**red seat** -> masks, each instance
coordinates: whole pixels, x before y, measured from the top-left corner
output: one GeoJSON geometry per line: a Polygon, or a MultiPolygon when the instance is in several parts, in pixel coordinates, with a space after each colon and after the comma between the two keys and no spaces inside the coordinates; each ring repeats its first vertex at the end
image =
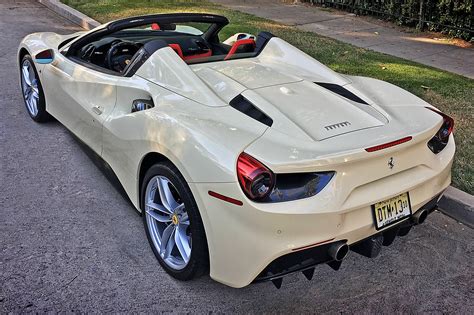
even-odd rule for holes
{"type": "Polygon", "coordinates": [[[181,58],[185,61],[193,59],[208,57],[212,56],[212,51],[210,50],[207,52],[201,54],[197,54],[186,56],[184,56],[181,46],[178,44],[168,44],[168,46],[172,48],[181,58]]]}
{"type": "Polygon", "coordinates": [[[254,39],[241,39],[243,40],[239,40],[235,41],[230,50],[224,59],[224,60],[228,60],[230,58],[234,55],[238,48],[244,45],[253,45],[254,49],[255,49],[256,44],[254,39]]]}
{"type": "Polygon", "coordinates": [[[178,44],[168,44],[168,46],[172,48],[183,60],[185,59],[180,45],[178,44]]]}

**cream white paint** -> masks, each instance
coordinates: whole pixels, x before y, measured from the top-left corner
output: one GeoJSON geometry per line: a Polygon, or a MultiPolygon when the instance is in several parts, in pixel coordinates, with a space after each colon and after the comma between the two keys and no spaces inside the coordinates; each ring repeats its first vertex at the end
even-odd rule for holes
{"type": "Polygon", "coordinates": [[[281,39],[272,38],[260,55],[254,58],[199,64],[188,66],[169,48],[161,49],[154,53],[133,77],[129,78],[102,73],[75,63],[61,55],[56,47],[68,37],[50,33],[36,33],[26,37],[19,46],[33,55],[49,47],[55,50],[55,61],[48,65],[37,65],[45,92],[48,111],[103,158],[113,169],[134,205],[139,210],[139,169],[143,157],[152,152],[163,154],[176,165],[190,186],[203,219],[209,245],[211,278],[236,288],[248,285],[272,260],[297,248],[333,238],[337,240],[347,239],[349,244],[376,233],[369,205],[408,191],[414,212],[434,196],[444,191],[450,182],[450,173],[455,147],[452,136],[447,147],[436,156],[425,145],[441,126],[441,116],[423,108],[430,105],[413,95],[393,85],[374,79],[339,75],[281,39]],[[251,154],[277,173],[335,170],[336,175],[325,189],[316,196],[302,200],[273,204],[254,203],[246,198],[237,182],[236,159],[242,151],[251,154]],[[228,106],[228,101],[241,93],[274,120],[274,125],[269,128],[228,106]],[[324,82],[342,85],[371,105],[356,104],[317,86],[311,82],[324,82]],[[364,148],[409,136],[413,137],[412,141],[385,150],[369,153],[364,148]],[[154,109],[131,113],[132,100],[153,99],[154,109]],[[242,201],[244,206],[238,206],[210,197],[209,189],[242,201]],[[325,130],[324,126],[348,120],[352,126],[346,130],[325,130]],[[392,169],[387,168],[387,160],[393,157],[397,165],[392,169]],[[100,115],[95,109],[99,105],[100,115]]]}

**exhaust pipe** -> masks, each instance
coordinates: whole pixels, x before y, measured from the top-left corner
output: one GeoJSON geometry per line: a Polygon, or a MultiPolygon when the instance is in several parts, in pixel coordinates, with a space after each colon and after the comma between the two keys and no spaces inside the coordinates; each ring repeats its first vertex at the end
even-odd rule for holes
{"type": "Polygon", "coordinates": [[[349,250],[349,246],[345,243],[339,242],[331,245],[328,250],[328,254],[333,260],[338,261],[338,262],[343,260],[347,255],[349,250]]]}
{"type": "Polygon", "coordinates": [[[415,225],[417,225],[422,224],[426,219],[428,215],[428,211],[424,209],[418,211],[413,215],[412,220],[415,225]]]}

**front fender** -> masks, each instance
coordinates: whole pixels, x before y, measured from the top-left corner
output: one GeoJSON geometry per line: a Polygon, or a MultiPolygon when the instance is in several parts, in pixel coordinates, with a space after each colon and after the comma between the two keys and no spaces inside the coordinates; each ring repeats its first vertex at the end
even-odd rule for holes
{"type": "Polygon", "coordinates": [[[30,34],[24,37],[20,43],[17,54],[18,54],[17,62],[21,62],[21,57],[24,50],[29,54],[34,57],[38,53],[48,49],[53,49],[54,53],[59,53],[58,48],[59,45],[66,40],[71,38],[76,37],[84,32],[79,32],[71,34],[65,35],[61,35],[56,33],[50,32],[39,32],[30,34]]]}

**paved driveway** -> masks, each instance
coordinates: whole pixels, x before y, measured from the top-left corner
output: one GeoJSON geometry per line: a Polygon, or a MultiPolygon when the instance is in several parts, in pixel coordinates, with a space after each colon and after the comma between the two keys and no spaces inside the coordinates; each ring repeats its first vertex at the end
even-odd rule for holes
{"type": "Polygon", "coordinates": [[[77,28],[34,2],[5,0],[0,3],[0,66],[1,70],[0,93],[0,147],[1,153],[0,192],[0,312],[87,311],[107,311],[226,312],[315,312],[345,313],[360,312],[449,312],[468,313],[473,311],[473,231],[439,213],[433,214],[426,223],[384,250],[378,258],[369,260],[352,252],[338,273],[324,265],[317,268],[313,281],[307,281],[301,273],[286,278],[280,291],[267,282],[237,290],[216,283],[207,277],[186,283],[173,280],[159,267],[146,240],[141,219],[129,204],[98,169],[68,132],[59,123],[37,124],[30,120],[23,105],[17,81],[16,48],[23,35],[37,31],[71,32],[77,28]]]}

